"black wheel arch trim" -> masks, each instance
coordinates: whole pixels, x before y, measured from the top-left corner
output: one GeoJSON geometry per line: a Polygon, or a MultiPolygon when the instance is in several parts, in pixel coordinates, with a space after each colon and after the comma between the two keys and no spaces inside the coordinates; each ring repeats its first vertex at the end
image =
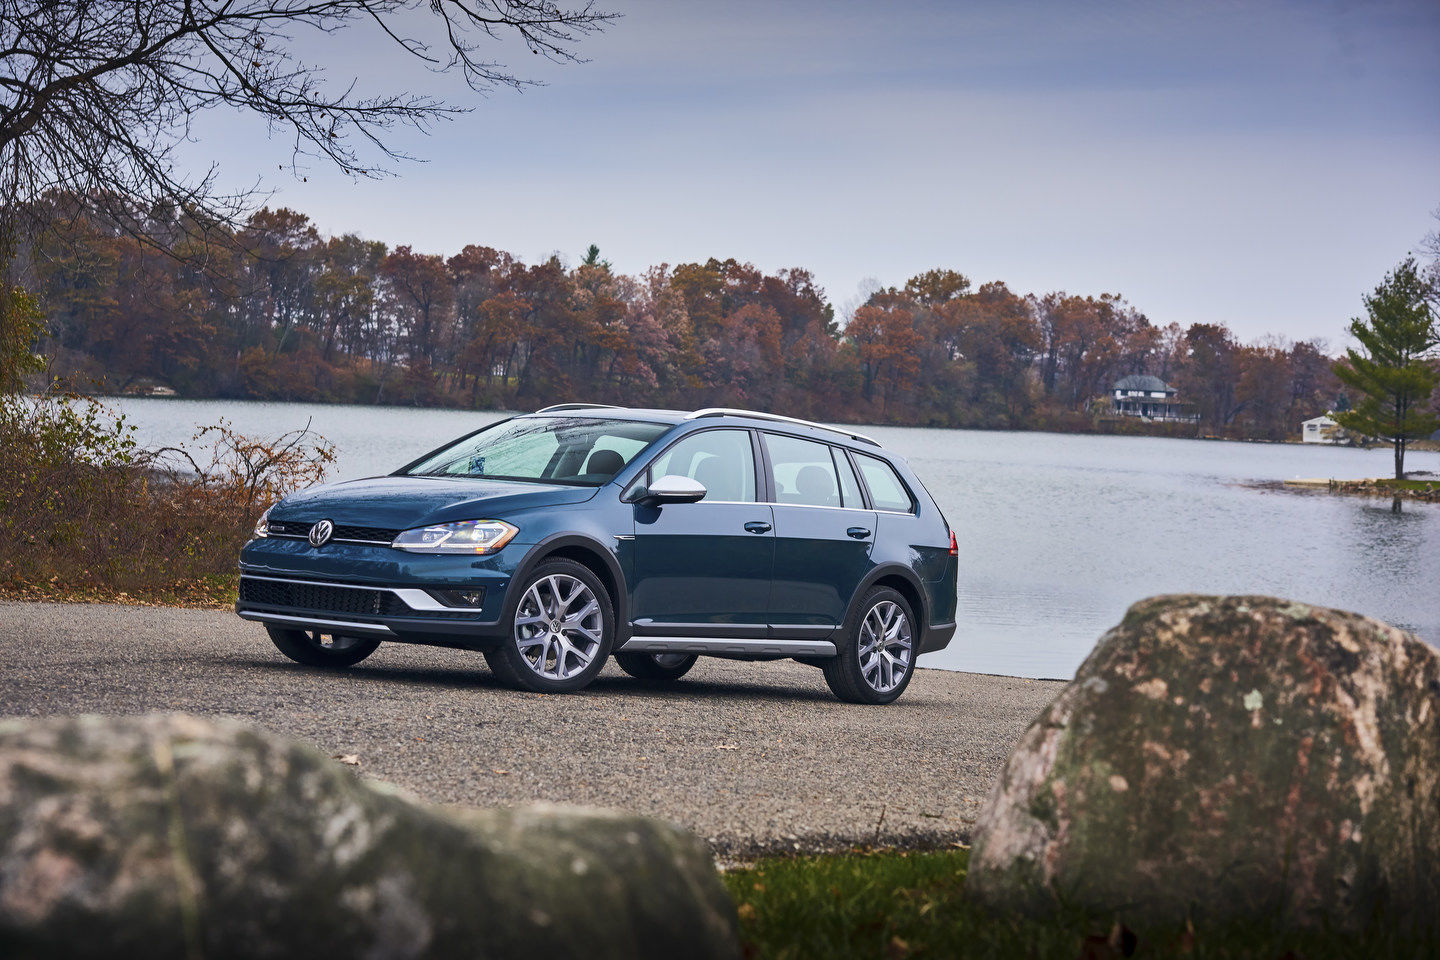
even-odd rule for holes
{"type": "Polygon", "coordinates": [[[877,584],[879,580],[894,576],[904,580],[913,590],[919,601],[917,609],[913,611],[918,621],[917,626],[921,631],[929,630],[929,612],[924,588],[919,578],[907,567],[898,563],[887,563],[873,569],[864,577],[855,591],[847,608],[844,623],[848,623],[865,594],[877,584]]]}
{"type": "Polygon", "coordinates": [[[558,551],[570,548],[578,548],[591,554],[605,566],[615,586],[611,597],[616,629],[615,647],[627,639],[629,634],[628,587],[618,560],[604,544],[590,536],[574,533],[562,533],[549,536],[532,545],[511,578],[500,620],[500,624],[509,624],[521,599],[521,592],[517,588],[539,564],[558,551]]]}

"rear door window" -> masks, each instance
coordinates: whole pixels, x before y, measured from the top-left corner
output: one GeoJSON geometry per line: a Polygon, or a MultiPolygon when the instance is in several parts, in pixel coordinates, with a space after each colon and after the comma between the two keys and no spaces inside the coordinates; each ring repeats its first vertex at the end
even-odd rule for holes
{"type": "Polygon", "coordinates": [[[874,509],[910,513],[914,511],[915,504],[907,488],[894,469],[886,462],[864,454],[857,454],[856,459],[865,484],[869,491],[874,509]]]}
{"type": "Polygon", "coordinates": [[[834,460],[828,444],[782,435],[765,433],[764,438],[771,463],[776,503],[834,507],[841,507],[841,493],[834,460]]]}

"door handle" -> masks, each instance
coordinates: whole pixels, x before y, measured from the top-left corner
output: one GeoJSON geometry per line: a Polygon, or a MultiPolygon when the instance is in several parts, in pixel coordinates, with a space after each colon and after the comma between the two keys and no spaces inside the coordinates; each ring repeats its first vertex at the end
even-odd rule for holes
{"type": "Polygon", "coordinates": [[[751,521],[744,524],[744,529],[749,532],[758,534],[762,534],[770,531],[773,527],[770,523],[763,521],[751,521]]]}
{"type": "Polygon", "coordinates": [[[848,528],[847,533],[850,537],[857,539],[866,539],[872,534],[870,529],[856,526],[848,528]]]}

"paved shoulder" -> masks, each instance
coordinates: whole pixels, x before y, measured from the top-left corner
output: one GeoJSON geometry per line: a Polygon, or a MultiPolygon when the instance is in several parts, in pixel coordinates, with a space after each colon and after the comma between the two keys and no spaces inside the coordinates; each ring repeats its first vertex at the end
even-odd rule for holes
{"type": "Polygon", "coordinates": [[[365,774],[395,782],[431,800],[485,806],[545,801],[615,807],[670,819],[706,837],[719,854],[741,856],[777,849],[819,849],[865,843],[930,845],[966,839],[980,805],[1015,739],[1060,689],[1058,684],[920,669],[902,700],[888,707],[847,706],[832,699],[818,670],[791,662],[752,664],[705,659],[683,680],[664,690],[644,687],[611,667],[583,693],[552,697],[500,688],[477,653],[388,644],[359,666],[335,673],[304,668],[281,657],[259,628],[224,612],[122,606],[0,603],[0,713],[14,715],[96,712],[121,715],[164,709],[240,717],[359,759],[365,774]]]}

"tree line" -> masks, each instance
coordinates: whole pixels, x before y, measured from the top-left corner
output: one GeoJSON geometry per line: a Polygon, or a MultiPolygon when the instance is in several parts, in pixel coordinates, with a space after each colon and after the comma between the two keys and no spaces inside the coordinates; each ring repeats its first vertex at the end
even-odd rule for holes
{"type": "Polygon", "coordinates": [[[737,259],[658,265],[634,277],[614,271],[594,245],[572,266],[556,255],[534,264],[492,247],[470,244],[449,257],[349,235],[325,236],[302,212],[263,208],[237,226],[196,221],[177,208],[131,209],[119,220],[114,203],[94,204],[74,194],[51,194],[34,204],[28,215],[46,224],[14,262],[38,297],[43,319],[40,352],[52,358],[52,373],[117,392],[156,382],[184,396],[512,408],[571,399],[673,407],[744,406],[827,420],[986,428],[1088,429],[1114,421],[1104,399],[1118,377],[1148,373],[1172,383],[1200,417],[1200,432],[1262,438],[1293,437],[1301,421],[1335,406],[1340,390],[1323,341],[1240,340],[1221,323],[1159,326],[1119,294],[1020,293],[998,280],[977,285],[955,269],[933,269],[869,295],[844,324],[809,270],[794,268],[768,273],[737,259]]]}

